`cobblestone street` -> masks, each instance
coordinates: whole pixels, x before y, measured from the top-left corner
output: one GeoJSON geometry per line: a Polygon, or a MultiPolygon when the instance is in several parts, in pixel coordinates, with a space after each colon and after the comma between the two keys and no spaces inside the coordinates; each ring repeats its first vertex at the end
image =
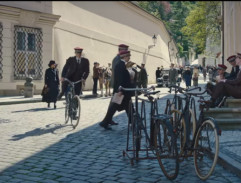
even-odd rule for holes
{"type": "MultiPolygon", "coordinates": [[[[63,101],[57,102],[57,110],[48,110],[45,103],[38,103],[24,104],[0,106],[0,144],[1,148],[0,153],[0,182],[22,182],[26,183],[41,182],[51,183],[58,182],[81,182],[86,183],[91,182],[96,183],[100,182],[111,183],[130,183],[139,182],[143,183],[166,182],[186,183],[190,182],[203,182],[196,175],[192,158],[186,160],[180,164],[179,174],[176,180],[170,182],[163,174],[156,160],[142,160],[132,166],[128,158],[122,156],[122,150],[124,150],[126,145],[127,119],[125,112],[116,113],[114,120],[120,124],[116,126],[112,126],[113,130],[107,131],[101,128],[98,124],[105,116],[110,98],[104,98],[86,99],[81,99],[81,118],[80,123],[74,131],[70,125],[64,125],[64,106],[63,101]]],[[[206,182],[219,183],[237,183],[241,182],[240,178],[226,170],[217,163],[214,173],[206,182]]]]}

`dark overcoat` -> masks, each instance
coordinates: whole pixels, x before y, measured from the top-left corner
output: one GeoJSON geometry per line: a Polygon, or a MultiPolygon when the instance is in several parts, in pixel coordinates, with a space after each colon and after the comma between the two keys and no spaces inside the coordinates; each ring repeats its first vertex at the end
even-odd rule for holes
{"type": "Polygon", "coordinates": [[[237,76],[239,72],[239,66],[238,65],[234,67],[233,66],[230,74],[227,78],[226,76],[226,79],[231,80],[235,79],[237,76]]]}
{"type": "Polygon", "coordinates": [[[76,58],[74,55],[74,57],[70,57],[68,58],[64,67],[62,71],[62,77],[67,78],[71,81],[75,82],[76,81],[80,80],[81,78],[85,79],[85,81],[89,74],[89,60],[85,58],[81,58],[81,62],[79,65],[76,58]]]}
{"type": "Polygon", "coordinates": [[[118,64],[121,60],[119,53],[113,60],[112,63],[112,71],[111,80],[110,84],[111,82],[111,87],[114,88],[114,77],[115,69],[114,71],[116,64],[117,66],[117,62],[118,64]]]}
{"type": "MultiPolygon", "coordinates": [[[[131,88],[131,80],[130,75],[127,69],[126,68],[125,62],[121,60],[121,61],[118,62],[114,70],[115,74],[114,79],[114,85],[113,92],[116,93],[117,93],[120,86],[124,87],[125,88],[131,88]]],[[[132,92],[127,91],[123,91],[123,93],[124,97],[122,102],[119,106],[118,104],[118,111],[124,110],[124,109],[128,108],[129,102],[131,99],[132,92]]]]}
{"type": "Polygon", "coordinates": [[[185,81],[187,87],[190,86],[191,86],[191,84],[192,74],[190,70],[187,70],[183,73],[183,77],[185,81]]]}
{"type": "Polygon", "coordinates": [[[43,95],[42,101],[45,102],[49,103],[51,102],[55,102],[57,101],[57,97],[59,92],[59,84],[60,84],[59,80],[58,71],[56,69],[48,68],[47,70],[46,68],[45,75],[45,86],[46,84],[49,89],[48,92],[44,97],[43,95]]]}

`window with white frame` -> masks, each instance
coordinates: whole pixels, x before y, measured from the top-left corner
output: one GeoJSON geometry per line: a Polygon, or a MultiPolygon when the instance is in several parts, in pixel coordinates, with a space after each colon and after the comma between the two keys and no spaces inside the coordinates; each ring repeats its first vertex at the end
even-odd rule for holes
{"type": "Polygon", "coordinates": [[[27,77],[31,76],[33,79],[38,80],[42,79],[43,72],[42,71],[42,33],[41,29],[21,26],[15,25],[14,28],[14,37],[15,41],[14,48],[14,79],[19,80],[25,79],[27,77]]]}

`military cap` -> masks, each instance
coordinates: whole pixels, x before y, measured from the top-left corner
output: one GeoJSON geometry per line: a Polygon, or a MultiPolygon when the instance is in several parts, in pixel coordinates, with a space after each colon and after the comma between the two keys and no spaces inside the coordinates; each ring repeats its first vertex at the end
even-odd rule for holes
{"type": "Polygon", "coordinates": [[[98,62],[94,62],[94,64],[98,64],[98,62]]]}
{"type": "Polygon", "coordinates": [[[227,61],[231,62],[235,61],[236,57],[236,55],[233,55],[227,58],[227,61]]]}
{"type": "Polygon", "coordinates": [[[120,44],[119,46],[118,44],[119,48],[124,48],[128,49],[129,46],[128,46],[124,44],[120,44]]]}
{"type": "Polygon", "coordinates": [[[125,57],[126,56],[131,56],[130,51],[126,50],[122,51],[119,53],[119,54],[121,58],[125,57]]]}
{"type": "Polygon", "coordinates": [[[227,68],[228,67],[222,64],[218,64],[218,68],[216,69],[226,70],[227,68]]]}
{"type": "Polygon", "coordinates": [[[76,53],[82,53],[83,48],[77,47],[74,48],[75,52],[76,53]]]}

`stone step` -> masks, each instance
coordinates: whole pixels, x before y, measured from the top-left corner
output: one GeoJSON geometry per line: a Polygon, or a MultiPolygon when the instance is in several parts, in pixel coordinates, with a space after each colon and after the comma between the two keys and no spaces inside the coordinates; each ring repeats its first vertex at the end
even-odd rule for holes
{"type": "Polygon", "coordinates": [[[210,108],[209,110],[204,112],[204,116],[207,116],[219,119],[232,119],[241,118],[241,108],[210,108]]]}
{"type": "Polygon", "coordinates": [[[219,126],[222,130],[237,130],[239,129],[240,131],[241,127],[241,118],[231,119],[215,118],[217,119],[215,119],[219,126]]]}
{"type": "Polygon", "coordinates": [[[241,99],[228,98],[227,100],[226,98],[225,105],[226,107],[231,108],[239,108],[240,107],[241,109],[241,99]]]}

